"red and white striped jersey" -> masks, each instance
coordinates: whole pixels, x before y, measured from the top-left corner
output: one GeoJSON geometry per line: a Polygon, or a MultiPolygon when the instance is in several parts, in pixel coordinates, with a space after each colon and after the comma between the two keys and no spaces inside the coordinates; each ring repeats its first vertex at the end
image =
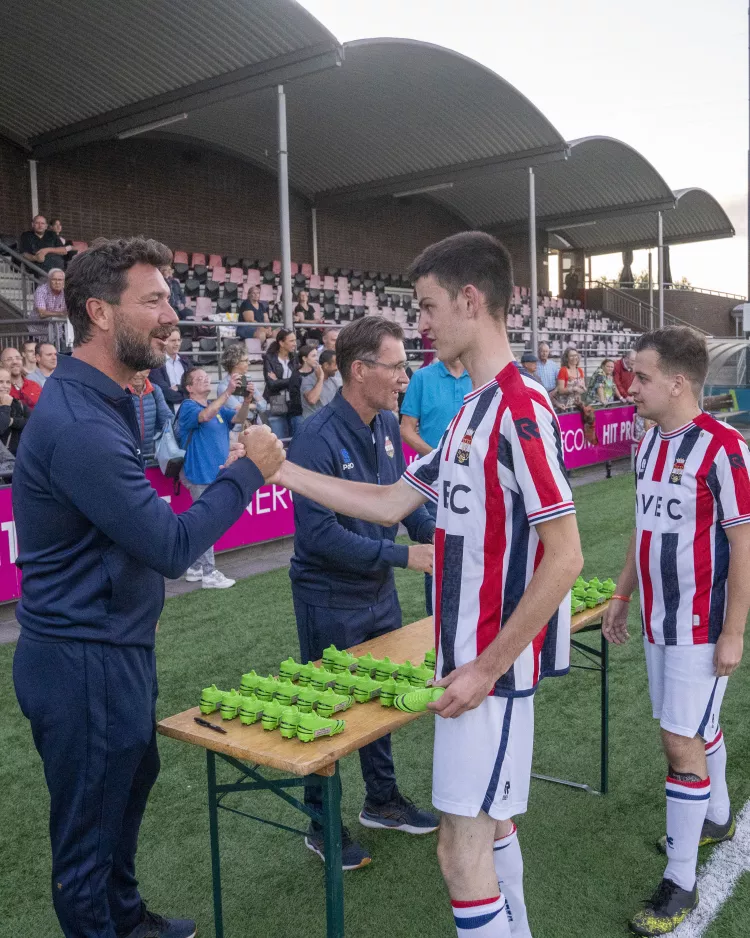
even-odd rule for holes
{"type": "Polygon", "coordinates": [[[694,421],[670,433],[662,433],[657,426],[648,431],[641,442],[636,461],[636,558],[640,588],[643,631],[650,643],[680,645],[715,643],[722,629],[726,606],[726,586],[730,550],[725,528],[750,522],[750,478],[748,471],[750,453],[739,431],[702,413],[694,421]]]}
{"type": "MultiPolygon", "coordinates": [[[[512,362],[487,384],[471,392],[435,450],[412,464],[402,478],[437,505],[433,590],[438,674],[442,676],[477,657],[495,638],[516,607],[544,553],[534,525],[575,512],[564,467],[559,426],[546,390],[512,362]]],[[[494,696],[519,696],[532,694],[541,677],[568,673],[570,646],[570,604],[567,595],[556,614],[495,685],[494,696]]]]}

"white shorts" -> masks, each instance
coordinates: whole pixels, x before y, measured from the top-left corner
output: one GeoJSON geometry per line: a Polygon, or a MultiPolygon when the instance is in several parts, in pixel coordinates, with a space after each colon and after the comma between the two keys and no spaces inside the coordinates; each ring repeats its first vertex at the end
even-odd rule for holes
{"type": "Polygon", "coordinates": [[[534,730],[534,696],[514,698],[489,697],[476,708],[452,720],[436,716],[433,771],[433,804],[441,812],[475,818],[482,810],[496,820],[504,820],[526,812],[530,783],[534,730]]]}
{"type": "Polygon", "coordinates": [[[706,740],[712,740],[718,734],[720,710],[728,679],[727,677],[716,677],[713,663],[715,644],[668,646],[652,644],[644,636],[644,642],[650,694],[654,719],[659,719],[661,728],[674,734],[691,738],[697,735],[706,740]]]}

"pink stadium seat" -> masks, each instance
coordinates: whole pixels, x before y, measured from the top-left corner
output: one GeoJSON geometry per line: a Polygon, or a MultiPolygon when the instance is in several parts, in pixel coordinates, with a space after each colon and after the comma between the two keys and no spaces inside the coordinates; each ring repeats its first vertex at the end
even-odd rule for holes
{"type": "Polygon", "coordinates": [[[309,303],[310,307],[314,310],[314,315],[316,318],[319,317],[321,312],[319,303],[315,303],[311,302],[309,303]]]}
{"type": "Polygon", "coordinates": [[[348,292],[349,288],[349,283],[348,278],[340,276],[337,279],[337,288],[339,292],[348,292]]]}
{"type": "Polygon", "coordinates": [[[247,274],[247,286],[259,285],[261,281],[261,275],[259,270],[254,268],[249,268],[247,274]]]}
{"type": "Polygon", "coordinates": [[[328,290],[335,290],[336,286],[334,277],[329,275],[325,275],[323,282],[323,289],[328,290]]]}
{"type": "MultiPolygon", "coordinates": [[[[188,257],[187,252],[183,251],[175,251],[173,259],[175,263],[189,264],[188,257]]],[[[75,247],[76,242],[73,242],[75,247]]]]}
{"type": "Polygon", "coordinates": [[[213,304],[210,298],[203,296],[205,297],[198,297],[196,301],[195,316],[196,319],[207,319],[213,314],[213,304]]]}
{"type": "Polygon", "coordinates": [[[272,272],[276,275],[281,275],[281,262],[278,260],[274,260],[272,263],[272,272]]]}
{"type": "Polygon", "coordinates": [[[361,306],[365,305],[363,295],[361,290],[356,290],[352,292],[352,305],[357,306],[361,306]]]}
{"type": "Polygon", "coordinates": [[[299,271],[299,265],[295,262],[290,262],[290,272],[292,277],[294,277],[299,271]]]}
{"type": "Polygon", "coordinates": [[[208,266],[213,268],[214,267],[219,267],[223,265],[223,261],[221,256],[214,254],[209,255],[208,266]]]}
{"type": "Polygon", "coordinates": [[[313,274],[312,265],[308,263],[302,263],[300,272],[309,279],[311,278],[313,274]]]}
{"type": "Polygon", "coordinates": [[[262,284],[260,288],[260,300],[266,302],[274,302],[274,292],[273,287],[269,284],[262,284]]]}
{"type": "Polygon", "coordinates": [[[365,296],[365,305],[369,308],[374,308],[378,305],[376,293],[372,292],[368,292],[365,296]]]}
{"type": "Polygon", "coordinates": [[[350,305],[351,299],[348,287],[343,289],[339,289],[337,296],[337,303],[340,305],[350,305]]]}
{"type": "Polygon", "coordinates": [[[192,266],[195,267],[195,265],[206,265],[206,259],[205,254],[201,253],[193,253],[192,258],[192,266]]]}
{"type": "Polygon", "coordinates": [[[241,267],[232,267],[230,271],[230,282],[240,284],[244,283],[244,273],[241,267]]]}
{"type": "MultiPolygon", "coordinates": [[[[212,265],[212,279],[222,285],[226,280],[226,270],[224,266],[220,264],[218,265],[212,265]]],[[[212,257],[216,257],[213,254],[212,257]]]]}
{"type": "Polygon", "coordinates": [[[323,289],[322,278],[317,274],[310,274],[310,289],[323,289]]]}
{"type": "Polygon", "coordinates": [[[254,338],[249,338],[244,340],[249,354],[256,354],[260,356],[262,353],[262,349],[261,340],[254,338]]]}

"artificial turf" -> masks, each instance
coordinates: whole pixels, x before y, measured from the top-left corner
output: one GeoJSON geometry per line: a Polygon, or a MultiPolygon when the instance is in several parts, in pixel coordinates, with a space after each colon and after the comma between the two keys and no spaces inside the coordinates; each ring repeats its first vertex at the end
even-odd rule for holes
{"type": "MultiPolygon", "coordinates": [[[[664,765],[649,708],[636,602],[632,603],[632,641],[610,655],[610,792],[605,798],[535,780],[528,814],[517,820],[525,859],[528,914],[535,938],[607,938],[626,934],[626,918],[659,881],[665,863],[653,847],[664,826],[664,765]]],[[[158,635],[159,717],[194,706],[204,685],[234,686],[249,667],[266,674],[298,649],[287,570],[278,570],[241,581],[230,591],[195,592],[167,601],[158,635]]],[[[0,855],[5,857],[0,878],[0,938],[49,938],[60,934],[49,897],[49,846],[47,838],[47,796],[41,765],[12,691],[12,645],[0,647],[0,753],[0,855]]],[[[297,836],[223,812],[220,817],[226,938],[312,938],[325,935],[323,867],[297,836]]],[[[364,792],[357,757],[342,762],[344,820],[374,857],[369,868],[345,874],[346,932],[348,938],[448,938],[456,933],[435,857],[436,838],[366,830],[356,823],[364,792]]],[[[138,865],[142,893],[154,910],[197,918],[201,937],[213,935],[204,753],[200,749],[161,738],[162,772],[151,796],[141,835],[138,865]]],[[[575,670],[567,677],[544,682],[537,696],[535,771],[598,784],[599,674],[575,670]]],[[[574,490],[588,576],[617,576],[632,527],[632,479],[627,475],[574,490]]],[[[750,730],[744,720],[744,702],[750,693],[750,669],[745,665],[730,682],[721,715],[729,753],[728,780],[733,803],[738,809],[750,796],[750,730]]],[[[403,792],[425,807],[430,803],[432,721],[428,716],[401,730],[393,739],[398,781],[403,792]]],[[[745,938],[750,931],[750,876],[745,878],[705,938],[745,938]]],[[[226,803],[301,828],[304,818],[268,794],[229,797],[226,803]]],[[[422,576],[408,571],[396,571],[405,623],[424,616],[422,576]]],[[[597,646],[598,633],[586,639],[597,646]]]]}

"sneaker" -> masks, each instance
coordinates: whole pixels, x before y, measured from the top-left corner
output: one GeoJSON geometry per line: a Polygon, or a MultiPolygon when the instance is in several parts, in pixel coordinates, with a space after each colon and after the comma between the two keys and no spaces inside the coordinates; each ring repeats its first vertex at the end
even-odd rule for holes
{"type": "Polygon", "coordinates": [[[118,938],[195,938],[197,931],[195,922],[191,920],[169,919],[149,911],[142,902],[141,911],[141,920],[132,931],[125,933],[117,932],[118,938]]]}
{"type": "Polygon", "coordinates": [[[234,586],[236,581],[227,577],[221,573],[218,569],[214,569],[210,574],[204,574],[202,577],[202,588],[210,588],[225,589],[234,586]]]}
{"type": "Polygon", "coordinates": [[[200,582],[203,578],[203,573],[202,568],[199,564],[198,566],[192,566],[188,568],[184,575],[186,582],[200,582]]]}
{"type": "Polygon", "coordinates": [[[630,930],[637,935],[650,937],[663,935],[673,931],[698,904],[698,894],[697,885],[691,890],[683,889],[670,879],[663,879],[654,894],[646,903],[644,909],[636,914],[629,923],[630,930]]]}
{"type": "MultiPolygon", "coordinates": [[[[372,858],[362,846],[352,839],[349,831],[346,827],[342,827],[342,870],[347,871],[359,869],[369,864],[372,858]]],[[[325,860],[323,832],[311,825],[304,840],[306,847],[319,856],[321,860],[325,860]]]]}
{"type": "MultiPolygon", "coordinates": [[[[704,821],[699,842],[699,847],[714,844],[733,839],[736,831],[736,825],[734,816],[731,812],[728,820],[723,826],[706,818],[704,821]]],[[[662,854],[666,854],[666,835],[663,835],[657,843],[657,848],[662,854]]]]}
{"type": "Polygon", "coordinates": [[[387,803],[380,805],[376,805],[366,800],[359,818],[360,823],[367,828],[378,829],[400,830],[410,834],[419,835],[431,833],[437,830],[439,826],[439,821],[436,815],[416,807],[412,801],[396,791],[393,798],[387,803]]]}

